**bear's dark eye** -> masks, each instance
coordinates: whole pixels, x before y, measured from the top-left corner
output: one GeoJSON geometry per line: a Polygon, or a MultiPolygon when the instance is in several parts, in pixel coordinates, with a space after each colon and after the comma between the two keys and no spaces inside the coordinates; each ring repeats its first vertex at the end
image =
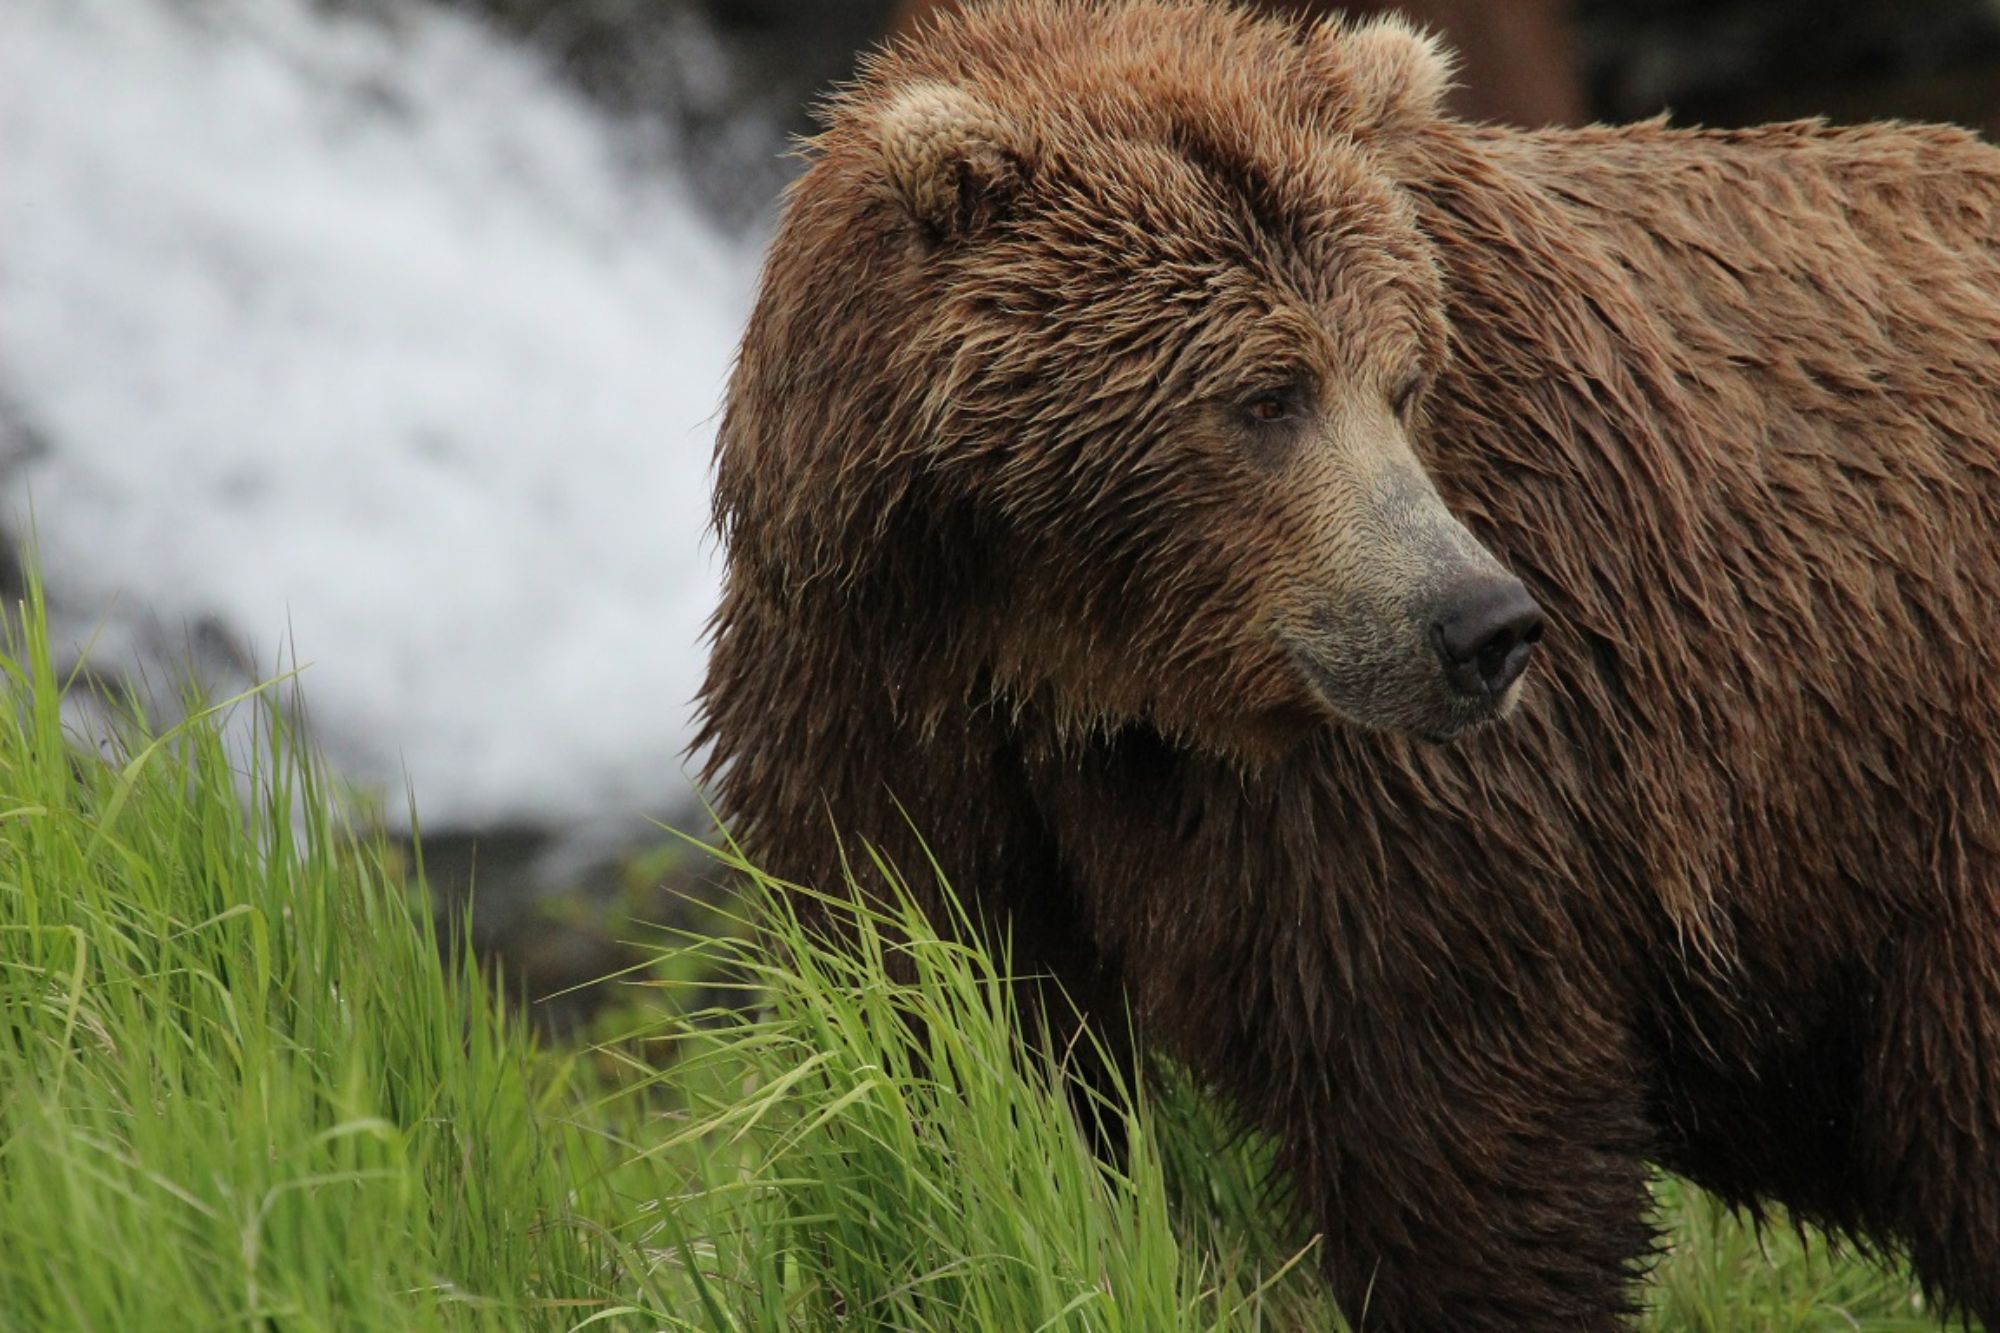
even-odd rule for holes
{"type": "Polygon", "coordinates": [[[1238,410],[1248,422],[1261,426],[1282,425],[1299,421],[1310,415],[1311,393],[1307,382],[1300,379],[1274,383],[1267,381],[1264,386],[1249,390],[1238,402],[1238,410]]]}
{"type": "Polygon", "coordinates": [[[1252,398],[1245,404],[1244,411],[1252,420],[1262,423],[1272,423],[1284,420],[1292,415],[1291,405],[1278,393],[1265,393],[1252,398]]]}
{"type": "Polygon", "coordinates": [[[1403,380],[1399,382],[1391,400],[1392,410],[1398,418],[1407,418],[1408,414],[1425,385],[1425,377],[1421,371],[1412,371],[1403,380]]]}

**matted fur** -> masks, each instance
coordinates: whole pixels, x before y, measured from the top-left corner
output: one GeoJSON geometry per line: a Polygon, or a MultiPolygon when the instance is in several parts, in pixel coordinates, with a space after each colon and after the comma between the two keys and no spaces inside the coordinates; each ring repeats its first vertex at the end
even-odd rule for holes
{"type": "Polygon", "coordinates": [[[1715,133],[1642,125],[1524,133],[1455,123],[1435,111],[1448,71],[1421,37],[1395,28],[1298,31],[1200,4],[1129,4],[998,3],[888,52],[837,102],[781,225],[731,388],[718,454],[717,515],[731,561],[704,699],[724,816],[763,865],[805,883],[837,879],[842,838],[870,840],[922,882],[918,830],[954,884],[1011,927],[1020,966],[1053,975],[1085,1010],[1182,1059],[1275,1134],[1342,1305],[1372,1330],[1614,1328],[1650,1245],[1645,1163],[1660,1160],[1741,1203],[1774,1203],[1910,1257],[1934,1296],[2000,1327],[2000,331],[2000,153],[1954,128],[1800,124],[1715,133]],[[1343,371],[1342,403],[1385,401],[1391,353],[1431,370],[1407,433],[1452,511],[1546,608],[1552,627],[1514,716],[1443,748],[1331,721],[1269,636],[1308,544],[1366,563],[1366,542],[1306,525],[1222,429],[1187,423],[1287,357],[1343,371]]]}

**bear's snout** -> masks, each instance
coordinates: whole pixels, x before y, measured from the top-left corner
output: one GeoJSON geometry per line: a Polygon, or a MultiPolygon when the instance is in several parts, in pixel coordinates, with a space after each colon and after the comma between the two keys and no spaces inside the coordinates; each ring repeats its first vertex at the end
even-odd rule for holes
{"type": "Polygon", "coordinates": [[[1474,699],[1497,699],[1521,677],[1545,628],[1542,610],[1518,579],[1504,578],[1485,581],[1457,595],[1443,608],[1430,627],[1430,636],[1453,690],[1474,699]]]}

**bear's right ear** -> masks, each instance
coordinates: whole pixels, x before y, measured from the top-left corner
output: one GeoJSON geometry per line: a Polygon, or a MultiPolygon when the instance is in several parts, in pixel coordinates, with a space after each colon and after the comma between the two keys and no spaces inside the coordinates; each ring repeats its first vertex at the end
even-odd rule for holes
{"type": "Polygon", "coordinates": [[[1445,96],[1452,86],[1456,59],[1434,36],[1394,13],[1357,23],[1341,19],[1322,20],[1307,31],[1306,39],[1333,105],[1351,121],[1351,131],[1407,132],[1442,115],[1445,96]]]}
{"type": "Polygon", "coordinates": [[[880,114],[876,133],[889,187],[911,218],[937,240],[973,232],[1000,215],[1029,176],[1032,141],[1024,128],[1007,121],[972,94],[942,83],[922,83],[901,90],[880,114]]]}

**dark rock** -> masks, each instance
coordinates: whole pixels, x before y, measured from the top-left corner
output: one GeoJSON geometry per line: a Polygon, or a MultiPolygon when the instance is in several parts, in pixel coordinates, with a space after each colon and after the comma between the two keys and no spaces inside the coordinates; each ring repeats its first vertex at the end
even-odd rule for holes
{"type": "Polygon", "coordinates": [[[481,13],[536,46],[600,103],[651,128],[669,153],[689,172],[707,202],[728,220],[742,221],[768,208],[791,169],[785,157],[790,138],[811,129],[809,105],[836,82],[852,74],[856,55],[883,32],[893,0],[523,0],[454,0],[460,7],[481,13]]]}
{"type": "Polygon", "coordinates": [[[1585,0],[1576,9],[1589,88],[1600,117],[1625,120],[1671,110],[1676,122],[1731,125],[1823,114],[1845,120],[1894,115],[1928,115],[1926,104],[1976,125],[1989,119],[2000,92],[1992,83],[1983,98],[1935,97],[1923,91],[1928,81],[1989,72],[2000,59],[2000,8],[1986,0],[1911,0],[1892,6],[1873,0],[1585,0]]]}
{"type": "MultiPolygon", "coordinates": [[[[50,445],[45,436],[30,423],[25,412],[14,397],[0,390],[0,493],[15,493],[15,479],[24,468],[49,454],[50,445]]],[[[21,535],[12,531],[8,523],[0,520],[0,597],[9,606],[25,597],[26,589],[21,535]]],[[[13,519],[9,513],[0,519],[13,519]]]]}
{"type": "MultiPolygon", "coordinates": [[[[714,863],[702,850],[657,830],[655,839],[583,844],[572,830],[544,825],[516,824],[480,829],[424,830],[420,839],[397,842],[415,881],[419,867],[446,942],[455,945],[468,939],[478,958],[539,1027],[554,1034],[573,1033],[620,994],[618,975],[644,965],[651,952],[635,940],[702,931],[729,891],[714,863]]],[[[704,816],[691,807],[663,823],[702,836],[713,833],[704,816]]]]}

